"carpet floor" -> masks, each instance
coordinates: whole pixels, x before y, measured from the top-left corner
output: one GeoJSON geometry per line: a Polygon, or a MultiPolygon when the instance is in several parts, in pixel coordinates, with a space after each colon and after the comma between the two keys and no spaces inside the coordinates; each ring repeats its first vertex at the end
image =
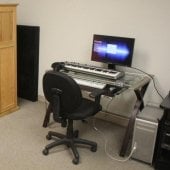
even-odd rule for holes
{"type": "Polygon", "coordinates": [[[119,152],[125,129],[122,127],[109,122],[104,121],[97,119],[88,119],[86,124],[80,121],[76,121],[74,125],[75,129],[79,129],[79,136],[82,138],[98,142],[98,148],[97,152],[91,152],[90,149],[84,147],[78,148],[80,156],[80,162],[77,166],[72,163],[73,156],[71,152],[67,147],[63,146],[59,146],[49,151],[49,155],[45,156],[42,153],[42,151],[46,145],[50,143],[46,138],[48,131],[55,131],[60,132],[64,134],[66,129],[61,127],[60,124],[56,123],[51,119],[50,124],[47,128],[42,128],[42,123],[44,118],[46,106],[44,102],[32,102],[25,100],[20,100],[19,103],[20,109],[17,111],[5,116],[0,117],[0,170],[69,170],[138,170],[153,170],[153,167],[147,164],[131,159],[127,161],[123,162],[121,157],[119,157],[119,152]],[[108,156],[109,154],[112,158],[112,159],[108,156]],[[93,128],[96,127],[97,131],[93,128]]]}

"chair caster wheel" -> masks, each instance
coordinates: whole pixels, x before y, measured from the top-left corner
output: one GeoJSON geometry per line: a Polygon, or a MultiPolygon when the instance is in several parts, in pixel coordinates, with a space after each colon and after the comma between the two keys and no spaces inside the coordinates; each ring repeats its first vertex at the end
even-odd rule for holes
{"type": "Polygon", "coordinates": [[[51,138],[52,140],[51,135],[48,134],[46,137],[47,140],[51,140],[51,138]]]}
{"type": "Polygon", "coordinates": [[[48,149],[47,150],[46,148],[42,151],[43,155],[48,155],[49,152],[48,149]]]}
{"type": "Polygon", "coordinates": [[[97,150],[97,146],[92,146],[90,150],[93,152],[96,152],[97,150]]]}
{"type": "Polygon", "coordinates": [[[77,165],[79,163],[79,159],[77,158],[75,158],[72,160],[73,164],[77,165]]]}

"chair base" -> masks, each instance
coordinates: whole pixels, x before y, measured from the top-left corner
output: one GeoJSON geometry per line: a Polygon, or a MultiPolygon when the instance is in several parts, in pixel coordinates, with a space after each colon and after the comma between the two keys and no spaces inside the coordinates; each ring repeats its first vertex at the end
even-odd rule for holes
{"type": "Polygon", "coordinates": [[[49,151],[49,149],[50,149],[56,146],[64,144],[65,145],[70,148],[71,148],[72,152],[73,152],[74,158],[72,161],[74,164],[78,164],[79,162],[79,154],[76,147],[76,144],[81,144],[90,146],[92,148],[90,148],[92,152],[96,152],[97,150],[97,143],[92,141],[87,140],[79,138],[78,137],[78,131],[74,131],[73,135],[70,138],[68,135],[64,135],[56,132],[49,131],[48,135],[45,137],[49,140],[54,139],[56,140],[50,144],[47,145],[43,151],[44,156],[45,155],[48,155],[49,151]],[[55,139],[56,137],[60,139],[55,139]]]}

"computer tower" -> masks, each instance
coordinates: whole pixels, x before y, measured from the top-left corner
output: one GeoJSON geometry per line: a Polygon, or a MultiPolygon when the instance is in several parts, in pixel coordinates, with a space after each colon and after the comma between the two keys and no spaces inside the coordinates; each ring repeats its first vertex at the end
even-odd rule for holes
{"type": "Polygon", "coordinates": [[[155,146],[156,139],[158,126],[158,120],[162,117],[163,113],[164,112],[160,109],[155,107],[149,107],[147,106],[138,116],[136,119],[135,123],[133,141],[133,146],[136,142],[136,149],[132,156],[132,158],[142,161],[147,163],[152,164],[155,146]]]}
{"type": "Polygon", "coordinates": [[[31,26],[21,25],[17,25],[17,85],[18,97],[33,101],[37,101],[38,99],[38,79],[39,61],[39,36],[40,30],[39,26],[31,26]]]}

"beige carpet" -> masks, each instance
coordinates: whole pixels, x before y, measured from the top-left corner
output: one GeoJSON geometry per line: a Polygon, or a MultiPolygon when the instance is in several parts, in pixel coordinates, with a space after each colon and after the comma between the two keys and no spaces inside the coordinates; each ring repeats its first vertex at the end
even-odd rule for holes
{"type": "Polygon", "coordinates": [[[64,146],[60,146],[50,151],[49,156],[44,156],[42,153],[44,146],[51,142],[46,140],[45,136],[49,130],[61,132],[65,133],[65,129],[60,127],[60,124],[54,123],[51,119],[51,125],[47,128],[43,128],[42,124],[45,113],[45,104],[41,102],[32,102],[24,100],[19,101],[20,109],[18,111],[3,117],[0,117],[0,170],[75,170],[79,169],[84,170],[154,170],[150,165],[139,162],[132,159],[125,162],[119,162],[111,159],[106,155],[104,147],[104,135],[107,140],[107,152],[118,159],[122,159],[118,155],[120,148],[124,132],[124,128],[121,127],[108,122],[102,121],[97,119],[95,122],[96,127],[103,133],[96,132],[93,128],[93,122],[90,118],[87,123],[83,123],[80,121],[76,121],[75,127],[80,130],[80,137],[91,140],[97,141],[98,145],[98,149],[97,152],[92,152],[86,148],[80,148],[78,149],[80,156],[80,162],[77,166],[72,163],[72,153],[64,146]]]}

